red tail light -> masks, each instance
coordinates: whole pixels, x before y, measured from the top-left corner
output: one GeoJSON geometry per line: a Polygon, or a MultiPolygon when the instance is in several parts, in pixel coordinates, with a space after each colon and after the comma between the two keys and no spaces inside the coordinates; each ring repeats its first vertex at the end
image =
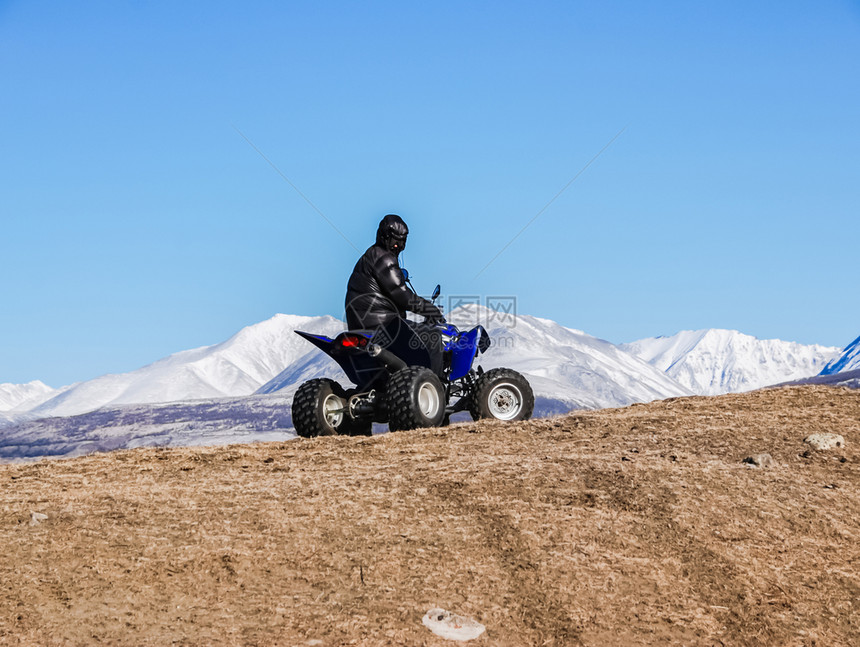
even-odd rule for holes
{"type": "Polygon", "coordinates": [[[366,347],[368,343],[368,339],[359,335],[345,335],[340,338],[340,345],[345,348],[362,348],[366,347]]]}

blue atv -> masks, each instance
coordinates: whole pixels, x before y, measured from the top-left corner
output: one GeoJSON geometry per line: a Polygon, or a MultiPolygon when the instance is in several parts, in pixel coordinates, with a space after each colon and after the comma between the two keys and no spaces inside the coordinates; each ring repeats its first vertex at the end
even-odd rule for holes
{"type": "MultiPolygon", "coordinates": [[[[512,369],[500,368],[484,371],[480,366],[473,368],[476,358],[490,347],[490,336],[480,324],[465,332],[446,322],[418,323],[398,318],[375,330],[348,330],[333,338],[300,331],[295,332],[315,345],[338,363],[355,387],[345,388],[333,380],[325,378],[309,380],[301,385],[293,398],[292,419],[297,435],[304,437],[327,435],[370,435],[373,422],[388,423],[390,431],[447,425],[452,413],[468,410],[474,420],[489,418],[511,421],[526,420],[533,414],[535,394],[524,376],[512,369]]],[[[437,299],[440,289],[438,285],[431,300],[437,299]]]]}

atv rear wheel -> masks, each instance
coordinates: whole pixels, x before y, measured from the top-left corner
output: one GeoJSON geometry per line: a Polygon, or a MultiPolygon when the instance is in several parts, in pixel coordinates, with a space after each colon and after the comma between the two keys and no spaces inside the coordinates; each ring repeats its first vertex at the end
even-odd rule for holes
{"type": "Polygon", "coordinates": [[[394,431],[439,426],[442,422],[445,414],[446,400],[444,388],[438,376],[428,368],[417,366],[409,366],[393,374],[389,380],[387,395],[389,418],[389,430],[394,431]]]}
{"type": "Polygon", "coordinates": [[[348,414],[342,410],[346,407],[345,392],[341,386],[333,380],[322,378],[308,381],[301,385],[294,397],[292,404],[292,418],[294,427],[298,435],[306,438],[319,436],[334,435],[340,433],[345,421],[349,419],[348,414]]]}
{"type": "Polygon", "coordinates": [[[531,416],[534,408],[534,394],[530,385],[524,376],[512,369],[496,368],[482,374],[477,380],[469,404],[469,410],[473,420],[485,419],[489,418],[508,421],[528,420],[531,416]]]}

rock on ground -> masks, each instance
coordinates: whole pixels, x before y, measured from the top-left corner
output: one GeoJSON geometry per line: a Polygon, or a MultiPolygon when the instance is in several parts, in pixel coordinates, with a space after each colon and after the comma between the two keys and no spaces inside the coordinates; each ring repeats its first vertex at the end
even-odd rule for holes
{"type": "Polygon", "coordinates": [[[828,450],[836,448],[841,448],[845,447],[845,441],[842,435],[830,433],[814,433],[803,440],[817,450],[828,450]]]}
{"type": "Polygon", "coordinates": [[[743,461],[743,463],[753,466],[767,468],[776,466],[776,463],[770,454],[766,453],[759,453],[746,457],[743,461]]]}

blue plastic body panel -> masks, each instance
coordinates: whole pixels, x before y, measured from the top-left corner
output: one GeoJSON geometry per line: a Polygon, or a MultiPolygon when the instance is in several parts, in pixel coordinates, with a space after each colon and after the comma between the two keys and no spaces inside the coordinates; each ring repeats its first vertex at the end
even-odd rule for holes
{"type": "Polygon", "coordinates": [[[478,341],[482,331],[480,326],[461,334],[449,344],[452,353],[450,381],[453,381],[462,377],[469,373],[478,349],[478,341]]]}

